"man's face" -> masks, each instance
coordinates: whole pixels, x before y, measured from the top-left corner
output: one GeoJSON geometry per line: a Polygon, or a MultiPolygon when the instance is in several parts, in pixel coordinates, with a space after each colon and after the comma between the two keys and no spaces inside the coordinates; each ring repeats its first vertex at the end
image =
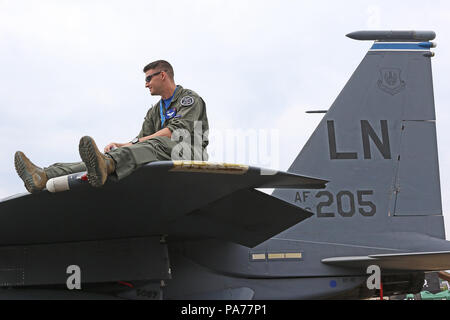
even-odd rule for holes
{"type": "Polygon", "coordinates": [[[153,69],[151,69],[145,72],[146,85],[145,83],[145,88],[149,88],[151,95],[160,95],[164,84],[164,80],[166,75],[164,71],[160,71],[153,69]],[[151,75],[151,77],[150,81],[147,81],[148,77],[150,77],[151,75]]]}

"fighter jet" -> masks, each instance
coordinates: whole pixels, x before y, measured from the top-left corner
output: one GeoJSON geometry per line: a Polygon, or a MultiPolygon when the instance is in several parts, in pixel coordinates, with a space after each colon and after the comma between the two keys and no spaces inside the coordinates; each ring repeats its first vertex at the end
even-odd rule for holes
{"type": "Polygon", "coordinates": [[[446,241],[442,211],[431,64],[435,33],[430,31],[359,31],[346,35],[352,39],[374,41],[372,46],[287,172],[269,170],[244,165],[186,161],[153,162],[119,182],[109,181],[100,190],[90,187],[82,173],[69,176],[38,194],[20,194],[0,201],[0,286],[9,290],[0,290],[0,299],[77,299],[287,299],[370,298],[383,290],[385,295],[416,293],[422,289],[425,272],[450,270],[450,242],[446,241]],[[258,188],[275,188],[271,195],[261,192],[258,188]]]}

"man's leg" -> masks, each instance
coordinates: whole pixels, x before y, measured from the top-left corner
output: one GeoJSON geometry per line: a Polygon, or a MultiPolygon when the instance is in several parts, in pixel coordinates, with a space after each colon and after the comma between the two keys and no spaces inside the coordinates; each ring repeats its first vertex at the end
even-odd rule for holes
{"type": "Polygon", "coordinates": [[[90,184],[95,187],[101,187],[106,181],[108,175],[115,174],[119,180],[127,176],[140,167],[147,163],[162,160],[171,160],[168,150],[171,149],[158,139],[152,139],[126,147],[119,148],[104,154],[100,151],[91,137],[86,136],[81,138],[79,146],[80,155],[87,168],[87,176],[90,184]]]}
{"type": "Polygon", "coordinates": [[[48,167],[44,168],[44,171],[49,180],[50,179],[57,177],[71,174],[81,172],[87,171],[85,164],[82,162],[76,162],[74,163],[56,163],[48,167]]]}
{"type": "Polygon", "coordinates": [[[108,176],[114,172],[116,168],[115,161],[109,156],[102,153],[98,148],[95,142],[90,136],[85,136],[80,139],[79,148],[80,157],[86,166],[87,172],[87,177],[90,184],[94,187],[99,187],[103,186],[106,181],[108,176]]]}
{"type": "Polygon", "coordinates": [[[139,168],[148,163],[158,161],[164,161],[171,160],[171,158],[168,154],[167,148],[159,140],[153,139],[149,139],[149,140],[126,147],[119,148],[109,152],[108,155],[112,157],[116,164],[115,174],[119,180],[124,178],[139,168]]]}
{"type": "Polygon", "coordinates": [[[15,153],[15,167],[19,176],[24,182],[26,189],[31,193],[37,193],[44,189],[48,180],[55,177],[86,171],[86,167],[83,162],[73,163],[56,163],[46,168],[42,168],[35,165],[27,158],[23,152],[19,151],[15,153]]]}

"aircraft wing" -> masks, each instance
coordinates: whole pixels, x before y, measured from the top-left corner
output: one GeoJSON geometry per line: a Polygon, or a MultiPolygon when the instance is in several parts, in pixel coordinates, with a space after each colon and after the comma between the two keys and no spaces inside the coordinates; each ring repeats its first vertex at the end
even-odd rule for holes
{"type": "Polygon", "coordinates": [[[24,194],[6,199],[0,202],[0,245],[21,245],[37,243],[53,243],[167,235],[171,237],[192,238],[216,237],[252,247],[296,224],[311,216],[310,212],[259,191],[254,188],[324,188],[327,181],[284,172],[264,170],[260,168],[238,165],[183,161],[152,162],[119,182],[109,180],[103,188],[92,188],[87,182],[71,190],[53,194],[45,190],[38,194],[24,194]]]}
{"type": "Polygon", "coordinates": [[[445,270],[450,268],[450,251],[442,251],[440,252],[423,252],[411,253],[389,254],[381,254],[365,256],[343,257],[336,257],[324,259],[322,261],[323,263],[338,266],[356,268],[366,268],[371,265],[376,265],[385,270],[400,270],[423,271],[436,271],[445,270]]]}

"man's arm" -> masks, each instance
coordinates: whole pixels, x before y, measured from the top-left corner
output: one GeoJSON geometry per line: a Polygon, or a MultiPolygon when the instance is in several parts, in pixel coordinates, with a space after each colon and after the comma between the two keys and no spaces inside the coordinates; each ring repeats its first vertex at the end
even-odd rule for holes
{"type": "MultiPolygon", "coordinates": [[[[168,128],[164,128],[151,135],[139,138],[139,142],[142,142],[150,139],[154,137],[163,136],[165,136],[171,138],[172,133],[168,128]]],[[[115,142],[108,144],[104,149],[104,153],[111,151],[111,149],[129,146],[134,145],[130,142],[126,143],[116,143],[115,142]]]]}
{"type": "MultiPolygon", "coordinates": [[[[139,142],[142,142],[150,139],[156,137],[161,137],[165,136],[166,137],[171,138],[172,133],[168,128],[164,128],[160,130],[151,135],[139,138],[139,142]]],[[[130,143],[123,144],[122,146],[128,146],[132,145],[131,141],[130,143]]]]}
{"type": "Polygon", "coordinates": [[[192,136],[194,132],[194,126],[197,121],[202,121],[205,113],[205,104],[202,98],[197,95],[190,95],[191,99],[193,99],[193,103],[191,105],[183,106],[177,111],[177,116],[169,120],[167,127],[171,132],[178,130],[187,130],[192,136]]]}
{"type": "Polygon", "coordinates": [[[141,142],[145,141],[154,137],[163,136],[171,138],[172,133],[168,128],[164,128],[160,130],[153,134],[139,139],[140,143],[141,142]]]}

